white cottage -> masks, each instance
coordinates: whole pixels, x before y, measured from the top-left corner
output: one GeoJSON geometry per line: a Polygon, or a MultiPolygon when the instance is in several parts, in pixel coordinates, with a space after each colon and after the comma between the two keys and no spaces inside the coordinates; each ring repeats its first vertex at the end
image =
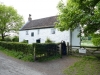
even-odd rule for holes
{"type": "Polygon", "coordinates": [[[79,34],[79,30],[77,29],[76,28],[73,32],[69,31],[71,30],[65,31],[62,32],[55,28],[54,29],[55,25],[54,24],[57,20],[56,21],[57,17],[58,16],[53,16],[40,19],[32,20],[31,15],[29,15],[28,22],[20,29],[19,34],[19,42],[22,42],[23,40],[27,40],[29,44],[36,43],[36,42],[45,43],[45,42],[47,39],[48,38],[54,42],[57,43],[62,41],[62,40],[66,42],[68,42],[72,45],[76,46],[80,46],[80,38],[76,36],[79,34]]]}

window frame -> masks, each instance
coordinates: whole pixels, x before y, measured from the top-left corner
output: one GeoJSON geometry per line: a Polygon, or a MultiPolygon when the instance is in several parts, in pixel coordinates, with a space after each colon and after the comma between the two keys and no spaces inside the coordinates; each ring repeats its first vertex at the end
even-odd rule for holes
{"type": "Polygon", "coordinates": [[[31,37],[34,37],[34,32],[31,32],[31,37]]]}
{"type": "Polygon", "coordinates": [[[56,29],[54,28],[51,29],[51,34],[55,34],[56,29]]]}

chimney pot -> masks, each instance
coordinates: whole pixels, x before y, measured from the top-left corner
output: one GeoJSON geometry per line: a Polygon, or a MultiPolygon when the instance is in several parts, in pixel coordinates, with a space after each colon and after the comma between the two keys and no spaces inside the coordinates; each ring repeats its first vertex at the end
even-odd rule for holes
{"type": "Polygon", "coordinates": [[[29,14],[29,16],[28,21],[32,21],[31,14],[29,14]]]}

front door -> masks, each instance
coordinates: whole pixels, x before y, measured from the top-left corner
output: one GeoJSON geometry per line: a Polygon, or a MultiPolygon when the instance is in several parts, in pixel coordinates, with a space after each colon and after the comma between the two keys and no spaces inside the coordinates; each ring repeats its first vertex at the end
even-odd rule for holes
{"type": "Polygon", "coordinates": [[[40,39],[38,39],[37,38],[36,43],[40,43],[40,39]]]}

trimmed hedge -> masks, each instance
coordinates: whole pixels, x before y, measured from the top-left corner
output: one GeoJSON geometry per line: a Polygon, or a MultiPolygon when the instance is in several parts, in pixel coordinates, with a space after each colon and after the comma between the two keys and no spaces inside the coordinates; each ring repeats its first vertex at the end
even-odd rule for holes
{"type": "Polygon", "coordinates": [[[29,54],[29,53],[33,54],[33,49],[31,44],[22,43],[16,42],[8,42],[0,41],[0,47],[1,45],[4,49],[5,48],[9,50],[13,50],[25,53],[25,54],[29,54]]]}
{"type": "Polygon", "coordinates": [[[47,59],[48,55],[50,57],[54,56],[53,59],[56,55],[56,57],[59,56],[58,44],[52,44],[54,43],[49,44],[45,44],[44,42],[44,44],[38,43],[29,44],[25,43],[14,42],[10,42],[0,41],[0,46],[6,49],[8,49],[8,50],[13,52],[14,50],[16,53],[19,52],[23,54],[18,54],[18,58],[19,57],[22,59],[24,56],[32,54],[30,55],[33,56],[33,55],[42,59],[43,57],[43,61],[45,56],[47,57],[44,59],[47,59]],[[35,48],[35,53],[34,51],[35,48]]]}
{"type": "Polygon", "coordinates": [[[35,53],[36,55],[40,55],[45,54],[43,55],[50,56],[57,55],[59,53],[57,44],[53,44],[53,43],[48,44],[42,43],[44,44],[38,43],[33,43],[33,48],[35,48],[35,53]]]}

